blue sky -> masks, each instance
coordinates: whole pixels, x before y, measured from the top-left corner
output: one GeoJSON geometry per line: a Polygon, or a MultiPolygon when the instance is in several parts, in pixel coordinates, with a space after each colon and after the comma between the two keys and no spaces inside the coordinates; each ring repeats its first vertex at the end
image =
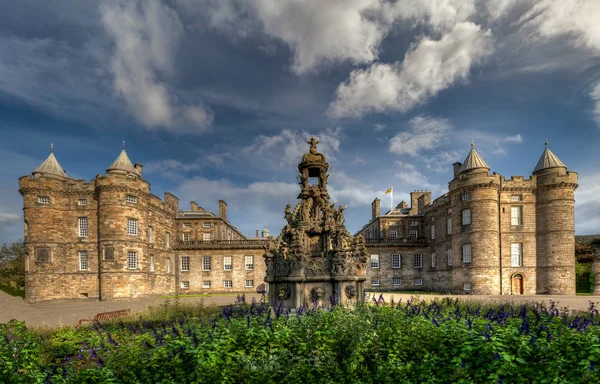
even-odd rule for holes
{"type": "Polygon", "coordinates": [[[297,199],[296,166],[311,134],[320,137],[320,149],[330,161],[330,194],[337,203],[347,205],[346,222],[353,233],[370,219],[370,202],[377,196],[389,208],[389,196],[383,192],[393,185],[395,204],[416,189],[428,189],[437,197],[446,192],[454,161],[463,161],[474,139],[478,151],[494,171],[506,176],[531,174],[548,138],[551,150],[579,176],[580,186],[576,193],[576,234],[600,233],[600,171],[597,166],[600,137],[600,2],[593,0],[410,0],[248,1],[234,0],[111,1],[94,2],[66,1],[3,1],[0,23],[0,243],[22,238],[22,199],[18,191],[18,177],[28,174],[48,156],[50,143],[54,143],[56,157],[70,176],[88,180],[105,171],[118,154],[124,139],[131,161],[142,163],[154,195],[169,191],[180,198],[180,209],[187,209],[191,200],[215,212],[219,198],[227,201],[230,221],[249,236],[265,225],[276,235],[284,224],[283,208],[297,199]]]}

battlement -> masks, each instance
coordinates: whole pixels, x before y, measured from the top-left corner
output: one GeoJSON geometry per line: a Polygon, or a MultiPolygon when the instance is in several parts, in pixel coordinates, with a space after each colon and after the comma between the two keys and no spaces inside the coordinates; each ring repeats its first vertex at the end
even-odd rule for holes
{"type": "Polygon", "coordinates": [[[534,189],[536,186],[536,181],[533,177],[527,178],[522,177],[524,176],[511,176],[510,179],[506,179],[503,175],[500,179],[502,188],[517,188],[534,189]]]}

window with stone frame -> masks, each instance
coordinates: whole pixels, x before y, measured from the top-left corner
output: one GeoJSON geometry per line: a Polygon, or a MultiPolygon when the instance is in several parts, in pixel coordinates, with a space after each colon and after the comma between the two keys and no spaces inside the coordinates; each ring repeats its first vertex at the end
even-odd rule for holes
{"type": "Polygon", "coordinates": [[[203,280],[205,281],[202,281],[202,288],[209,289],[207,288],[211,288],[211,281],[207,280],[203,280]]]}
{"type": "Polygon", "coordinates": [[[190,269],[190,257],[188,256],[182,256],[181,259],[181,271],[186,272],[188,272],[190,269]]]}
{"type": "Polygon", "coordinates": [[[522,200],[521,195],[511,195],[511,201],[520,201],[522,200]]]}
{"type": "Polygon", "coordinates": [[[254,270],[254,256],[252,255],[248,255],[246,256],[245,257],[245,266],[246,270],[254,270]]]}
{"type": "Polygon", "coordinates": [[[190,289],[189,288],[189,281],[181,281],[181,289],[186,290],[190,289]]]}
{"type": "Polygon", "coordinates": [[[231,288],[233,287],[232,280],[224,280],[224,288],[231,288]]]}
{"type": "Polygon", "coordinates": [[[462,211],[462,225],[470,225],[472,220],[471,213],[471,209],[465,209],[463,210],[462,211]]]}
{"type": "Polygon", "coordinates": [[[414,285],[417,286],[422,286],[423,284],[423,279],[420,277],[416,277],[418,278],[414,278],[414,285]]]}
{"type": "Polygon", "coordinates": [[[88,252],[86,251],[79,251],[79,270],[88,270],[88,252]]]}
{"type": "Polygon", "coordinates": [[[514,226],[518,226],[522,225],[522,207],[520,206],[511,206],[511,225],[514,226]]]}
{"type": "Polygon", "coordinates": [[[153,244],[153,228],[152,226],[148,226],[148,242],[149,244],[153,244]]]}
{"type": "Polygon", "coordinates": [[[85,198],[81,198],[79,199],[78,200],[78,206],[86,206],[87,204],[87,199],[85,198]]]}
{"type": "Polygon", "coordinates": [[[149,256],[149,272],[154,272],[154,267],[153,256],[149,256]]]}
{"type": "Polygon", "coordinates": [[[370,264],[371,268],[375,269],[379,268],[379,255],[377,254],[372,254],[370,264]]]}
{"type": "Polygon", "coordinates": [[[111,261],[115,259],[114,254],[114,248],[112,247],[105,247],[104,250],[104,260],[106,260],[111,261]]]}
{"type": "Polygon", "coordinates": [[[182,240],[185,241],[190,241],[190,233],[188,232],[184,232],[182,235],[182,240]]]}
{"type": "Polygon", "coordinates": [[[78,220],[78,227],[79,237],[87,237],[88,235],[88,218],[86,217],[79,217],[78,220]]]}
{"type": "Polygon", "coordinates": [[[432,268],[436,268],[436,254],[437,253],[433,252],[431,254],[431,266],[432,268]]]}
{"type": "Polygon", "coordinates": [[[431,234],[431,238],[433,241],[436,237],[436,228],[434,223],[433,225],[432,223],[430,232],[431,234]]]}
{"type": "Polygon", "coordinates": [[[390,239],[397,239],[398,237],[398,232],[396,230],[392,230],[391,232],[390,230],[390,239]]]}
{"type": "Polygon", "coordinates": [[[211,269],[211,256],[203,256],[202,259],[202,270],[205,271],[210,271],[211,269]]]}
{"type": "Polygon", "coordinates": [[[523,244],[521,243],[511,243],[511,266],[514,267],[522,267],[523,263],[522,259],[523,249],[523,244]]]}
{"type": "Polygon", "coordinates": [[[448,218],[447,219],[447,235],[451,235],[452,233],[452,218],[450,217],[448,218]]]}
{"type": "Polygon", "coordinates": [[[171,273],[171,260],[172,259],[168,258],[166,260],[166,273],[169,274],[171,273]]]}
{"type": "Polygon", "coordinates": [[[392,254],[392,268],[395,269],[401,268],[401,255],[399,254],[392,254]]]}
{"type": "Polygon", "coordinates": [[[203,222],[203,227],[206,228],[210,228],[212,227],[212,223],[210,222],[203,222]]]}
{"type": "Polygon", "coordinates": [[[126,198],[126,202],[131,203],[137,203],[137,197],[132,195],[127,195],[126,198]]]}
{"type": "Polygon", "coordinates": [[[246,288],[250,288],[254,286],[254,284],[253,280],[245,280],[245,286],[246,288]]]}
{"type": "Polygon", "coordinates": [[[210,241],[211,239],[211,234],[209,233],[204,233],[203,236],[203,241],[210,241]]]}
{"type": "Polygon", "coordinates": [[[463,244],[462,249],[463,263],[471,263],[472,261],[472,245],[470,244],[463,244]]]}
{"type": "Polygon", "coordinates": [[[418,231],[416,230],[409,230],[409,239],[417,239],[418,237],[418,231]]]}
{"type": "Polygon", "coordinates": [[[165,246],[166,248],[170,248],[170,235],[169,233],[165,233],[165,246]]]}
{"type": "Polygon", "coordinates": [[[224,270],[227,271],[231,271],[232,269],[232,256],[224,256],[223,260],[224,270]]]}
{"type": "Polygon", "coordinates": [[[393,277],[392,280],[392,285],[395,286],[401,286],[401,278],[399,277],[393,277]]]}
{"type": "Polygon", "coordinates": [[[452,249],[447,249],[446,254],[447,252],[447,264],[450,268],[453,264],[453,253],[452,249]]]}
{"type": "Polygon", "coordinates": [[[423,264],[423,259],[422,254],[414,254],[413,257],[413,267],[416,269],[422,268],[423,264]]]}
{"type": "Polygon", "coordinates": [[[471,283],[469,282],[465,283],[464,282],[463,289],[463,290],[467,291],[471,291],[472,287],[471,283]]]}
{"type": "Polygon", "coordinates": [[[128,269],[137,269],[138,267],[137,251],[129,251],[128,254],[128,269]]]}
{"type": "Polygon", "coordinates": [[[371,286],[379,286],[380,284],[379,279],[375,278],[372,278],[371,281],[371,286]]]}
{"type": "Polygon", "coordinates": [[[136,236],[138,233],[138,219],[128,218],[128,224],[127,228],[128,232],[128,235],[132,236],[136,236]]]}
{"type": "Polygon", "coordinates": [[[461,196],[461,200],[463,201],[467,201],[471,199],[471,195],[469,194],[464,194],[461,196]]]}
{"type": "Polygon", "coordinates": [[[50,204],[50,197],[46,196],[38,196],[38,203],[41,204],[50,204]]]}
{"type": "Polygon", "coordinates": [[[35,249],[36,260],[34,261],[42,263],[46,263],[51,261],[51,249],[48,247],[39,247],[35,249]]]}

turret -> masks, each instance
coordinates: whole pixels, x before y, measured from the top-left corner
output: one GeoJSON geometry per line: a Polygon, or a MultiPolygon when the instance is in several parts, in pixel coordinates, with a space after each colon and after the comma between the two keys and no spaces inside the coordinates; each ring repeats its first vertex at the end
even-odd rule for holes
{"type": "Polygon", "coordinates": [[[575,246],[574,217],[574,193],[578,185],[578,174],[567,170],[566,166],[555,154],[551,152],[546,141],[546,147],[533,172],[536,183],[536,236],[537,294],[575,294],[576,286],[574,250],[575,246]]]}
{"type": "Polygon", "coordinates": [[[499,294],[500,278],[499,211],[498,203],[499,199],[500,180],[497,174],[489,175],[490,168],[475,149],[475,145],[471,142],[471,149],[464,161],[456,170],[456,177],[450,183],[450,195],[452,210],[452,259],[453,291],[460,292],[467,290],[475,294],[499,294]]]}

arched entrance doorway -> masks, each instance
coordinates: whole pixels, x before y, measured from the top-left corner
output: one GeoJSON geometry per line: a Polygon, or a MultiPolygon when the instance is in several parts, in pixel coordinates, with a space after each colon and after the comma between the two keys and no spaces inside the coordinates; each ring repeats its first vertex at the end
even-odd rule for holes
{"type": "Polygon", "coordinates": [[[517,273],[513,275],[511,280],[512,292],[513,295],[523,295],[524,293],[524,278],[522,274],[518,273],[517,273]]]}

